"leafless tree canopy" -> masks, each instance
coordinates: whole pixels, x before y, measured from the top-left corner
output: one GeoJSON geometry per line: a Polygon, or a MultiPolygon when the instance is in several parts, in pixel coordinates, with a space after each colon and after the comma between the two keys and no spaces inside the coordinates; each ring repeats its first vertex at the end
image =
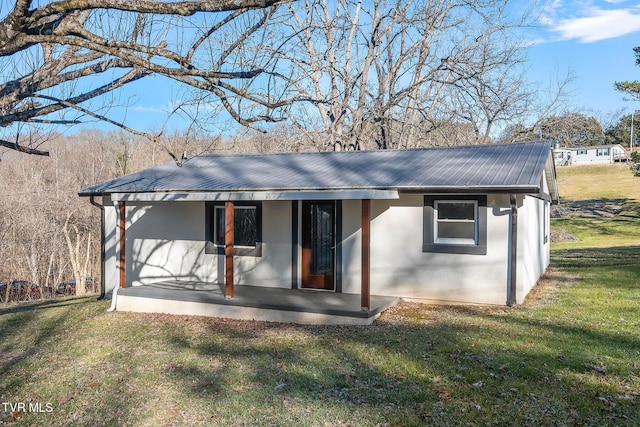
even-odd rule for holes
{"type": "Polygon", "coordinates": [[[395,148],[441,144],[443,132],[449,133],[448,144],[488,142],[494,127],[519,119],[529,112],[535,94],[522,76],[525,48],[516,32],[535,19],[527,14],[510,14],[510,1],[424,0],[334,0],[306,0],[286,5],[292,18],[282,24],[292,41],[276,53],[295,66],[296,90],[306,98],[315,100],[311,107],[293,111],[291,119],[305,130],[316,132],[316,141],[326,149],[395,148]],[[453,137],[464,133],[460,140],[453,137]]]}
{"type": "MultiPolygon", "coordinates": [[[[71,136],[56,134],[45,135],[52,155],[46,159],[36,156],[26,156],[13,150],[0,150],[0,261],[0,283],[21,280],[36,284],[46,297],[47,290],[61,283],[76,279],[76,293],[82,293],[84,287],[78,285],[91,276],[99,284],[100,272],[100,211],[78,195],[78,190],[89,185],[167,161],[165,150],[157,144],[150,143],[147,138],[119,130],[109,131],[83,130],[71,136]]],[[[234,147],[221,139],[200,134],[192,145],[193,153],[208,152],[227,152],[234,147]]],[[[162,146],[173,147],[185,138],[185,133],[170,132],[162,137],[162,146]]],[[[0,292],[0,303],[8,301],[10,296],[0,292]]],[[[36,293],[25,298],[38,297],[36,293]]]]}
{"type": "Polygon", "coordinates": [[[488,142],[496,128],[522,121],[531,112],[538,93],[524,78],[525,47],[516,34],[536,19],[526,10],[513,11],[510,0],[297,0],[213,0],[168,2],[157,0],[0,0],[0,146],[35,154],[45,154],[42,143],[54,124],[74,124],[82,120],[102,120],[152,141],[179,163],[183,149],[165,145],[166,124],[158,123],[156,130],[140,129],[115,113],[130,101],[118,98],[119,89],[151,74],[181,86],[180,100],[167,111],[168,117],[180,115],[190,135],[202,135],[223,113],[247,128],[288,119],[311,143],[320,149],[398,148],[447,144],[488,142]]]}
{"type": "Polygon", "coordinates": [[[542,118],[536,124],[534,128],[528,128],[521,125],[516,125],[506,129],[501,137],[502,142],[527,141],[535,139],[543,139],[555,141],[566,147],[575,147],[597,145],[602,145],[605,141],[605,132],[599,120],[592,116],[589,116],[579,112],[569,112],[542,118]]]}
{"type": "MultiPolygon", "coordinates": [[[[115,100],[104,102],[105,96],[129,83],[150,75],[160,75],[198,91],[199,95],[190,97],[193,103],[202,105],[214,100],[237,121],[247,126],[260,121],[277,121],[281,119],[272,112],[288,102],[282,93],[266,90],[253,91],[252,83],[261,78],[261,85],[268,81],[272,67],[270,54],[259,48],[269,36],[265,31],[267,21],[274,12],[275,6],[290,0],[207,0],[172,2],[148,0],[19,0],[12,2],[0,0],[0,145],[33,154],[43,154],[40,126],[46,124],[72,124],[88,117],[110,122],[133,133],[143,133],[123,121],[115,121],[110,117],[109,108],[114,106],[115,100]]],[[[144,134],[154,141],[159,135],[144,134]]],[[[197,105],[190,105],[191,111],[197,110],[197,105]]]]}

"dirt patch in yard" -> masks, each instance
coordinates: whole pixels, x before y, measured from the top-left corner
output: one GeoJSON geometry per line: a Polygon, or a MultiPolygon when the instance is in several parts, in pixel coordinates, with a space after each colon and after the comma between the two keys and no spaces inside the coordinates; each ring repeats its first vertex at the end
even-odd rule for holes
{"type": "Polygon", "coordinates": [[[562,202],[558,205],[552,206],[551,213],[551,217],[556,218],[564,218],[576,216],[602,218],[611,218],[619,214],[623,208],[624,199],[610,199],[608,200],[586,200],[562,202]]]}
{"type": "Polygon", "coordinates": [[[475,316],[482,314],[500,315],[523,308],[539,308],[554,302],[560,289],[571,286],[578,282],[579,278],[556,268],[549,268],[529,293],[522,304],[510,307],[495,305],[460,304],[444,303],[440,304],[428,302],[414,302],[404,301],[385,311],[376,321],[376,325],[384,327],[402,324],[434,324],[440,322],[456,323],[462,318],[475,316]]]}
{"type": "Polygon", "coordinates": [[[555,300],[558,290],[565,287],[569,287],[578,282],[579,280],[578,276],[571,275],[559,269],[551,267],[547,269],[547,270],[532,289],[526,297],[522,305],[525,307],[535,308],[547,305],[555,300]]]}
{"type": "MultiPolygon", "coordinates": [[[[620,214],[623,209],[625,200],[623,199],[609,199],[597,200],[593,199],[591,200],[584,200],[563,202],[551,208],[551,218],[558,218],[583,217],[606,220],[610,219],[620,214]]],[[[560,229],[552,228],[550,235],[551,241],[556,243],[574,241],[578,239],[572,234],[560,229]]]]}
{"type": "Polygon", "coordinates": [[[551,242],[557,243],[558,242],[564,242],[575,241],[577,240],[576,236],[570,233],[563,230],[553,228],[550,232],[550,236],[551,242]]]}

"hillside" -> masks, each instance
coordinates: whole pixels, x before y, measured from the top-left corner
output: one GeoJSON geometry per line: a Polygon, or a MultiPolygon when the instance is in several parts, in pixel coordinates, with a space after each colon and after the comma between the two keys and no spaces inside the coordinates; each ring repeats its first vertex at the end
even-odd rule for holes
{"type": "Polygon", "coordinates": [[[566,166],[556,167],[561,202],[601,199],[632,199],[640,201],[640,178],[633,175],[626,164],[613,164],[611,165],[592,165],[566,166]]]}
{"type": "Polygon", "coordinates": [[[604,165],[557,167],[557,172],[560,197],[560,203],[552,208],[551,234],[552,250],[583,247],[621,247],[638,246],[640,239],[640,229],[637,225],[640,218],[640,178],[633,175],[627,165],[622,164],[604,165]]]}

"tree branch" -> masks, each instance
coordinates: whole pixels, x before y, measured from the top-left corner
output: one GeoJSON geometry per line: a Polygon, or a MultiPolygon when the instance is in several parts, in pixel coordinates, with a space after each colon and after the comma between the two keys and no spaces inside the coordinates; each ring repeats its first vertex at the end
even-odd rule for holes
{"type": "Polygon", "coordinates": [[[16,142],[13,143],[5,140],[0,139],[0,146],[14,150],[20,152],[32,155],[49,156],[49,152],[28,147],[24,147],[16,142]]]}

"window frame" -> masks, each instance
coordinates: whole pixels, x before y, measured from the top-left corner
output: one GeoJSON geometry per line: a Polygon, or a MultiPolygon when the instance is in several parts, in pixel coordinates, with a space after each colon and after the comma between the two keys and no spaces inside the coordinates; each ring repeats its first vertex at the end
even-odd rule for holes
{"type": "MultiPolygon", "coordinates": [[[[225,244],[216,244],[216,237],[218,218],[220,214],[225,215],[225,202],[207,202],[205,210],[205,223],[206,232],[205,253],[210,254],[225,254],[225,244]]],[[[241,209],[255,209],[256,215],[256,242],[255,246],[234,245],[234,255],[239,256],[247,256],[262,257],[262,202],[242,202],[234,201],[234,207],[236,210],[241,209]]]]}
{"type": "Polygon", "coordinates": [[[550,238],[550,202],[549,202],[545,200],[542,202],[544,203],[543,212],[543,235],[544,233],[543,239],[543,243],[546,244],[549,242],[550,238]]]}
{"type": "Polygon", "coordinates": [[[456,254],[467,254],[486,255],[487,245],[487,195],[481,195],[477,196],[471,195],[424,195],[423,222],[423,252],[449,253],[456,254]],[[472,242],[468,239],[460,239],[444,238],[439,240],[437,236],[437,205],[440,203],[457,203],[474,202],[474,241],[472,242]]]}
{"type": "Polygon", "coordinates": [[[434,243],[439,244],[472,245],[477,245],[478,241],[478,200],[460,200],[448,199],[442,200],[438,199],[433,201],[434,205],[434,243]],[[444,219],[439,218],[440,208],[438,207],[442,204],[454,205],[469,204],[473,204],[473,219],[444,219]],[[473,223],[473,238],[453,237],[441,237],[439,232],[442,225],[455,223],[462,224],[468,224],[473,223]]]}

